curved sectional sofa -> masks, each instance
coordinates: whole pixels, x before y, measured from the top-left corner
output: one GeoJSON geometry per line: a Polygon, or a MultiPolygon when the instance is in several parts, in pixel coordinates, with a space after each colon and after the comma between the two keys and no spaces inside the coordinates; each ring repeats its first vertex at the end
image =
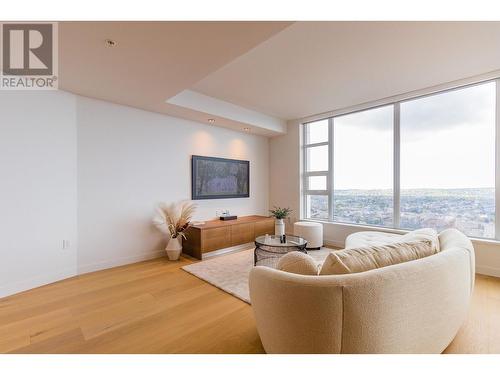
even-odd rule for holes
{"type": "MultiPolygon", "coordinates": [[[[471,241],[458,230],[449,229],[439,233],[440,252],[424,258],[359,273],[340,275],[308,276],[290,273],[266,267],[255,267],[250,274],[250,295],[260,337],[267,353],[441,353],[451,342],[466,318],[474,282],[474,251],[471,241]]],[[[356,247],[378,242],[396,241],[398,235],[375,232],[361,232],[347,237],[346,247],[356,247]]]]}

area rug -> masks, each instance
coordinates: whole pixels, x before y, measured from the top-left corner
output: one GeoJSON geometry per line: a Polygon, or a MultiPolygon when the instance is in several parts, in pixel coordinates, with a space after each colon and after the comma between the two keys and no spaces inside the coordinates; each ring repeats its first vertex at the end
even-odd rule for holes
{"type": "MultiPolygon", "coordinates": [[[[253,248],[241,251],[225,255],[221,255],[210,259],[182,267],[182,269],[232,295],[250,304],[248,281],[250,272],[253,267],[253,248]]],[[[322,263],[328,253],[333,250],[325,247],[318,250],[307,251],[317,263],[322,263]]]]}

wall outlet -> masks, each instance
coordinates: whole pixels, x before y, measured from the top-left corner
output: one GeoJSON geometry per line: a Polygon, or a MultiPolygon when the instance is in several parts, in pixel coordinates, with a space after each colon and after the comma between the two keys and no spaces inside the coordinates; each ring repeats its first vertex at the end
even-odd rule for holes
{"type": "Polygon", "coordinates": [[[223,210],[219,209],[216,209],[215,214],[215,215],[217,218],[221,216],[221,211],[223,210]]]}
{"type": "Polygon", "coordinates": [[[71,247],[71,242],[68,240],[63,240],[62,243],[62,249],[65,250],[71,247]]]}

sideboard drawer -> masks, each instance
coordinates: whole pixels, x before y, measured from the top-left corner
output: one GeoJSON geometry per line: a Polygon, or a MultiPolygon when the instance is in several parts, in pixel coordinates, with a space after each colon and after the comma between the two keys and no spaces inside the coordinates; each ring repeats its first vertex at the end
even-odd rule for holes
{"type": "Polygon", "coordinates": [[[242,224],[239,224],[231,226],[231,245],[234,246],[251,242],[253,242],[255,238],[254,231],[254,223],[246,223],[242,224]]]}
{"type": "Polygon", "coordinates": [[[212,251],[223,248],[230,247],[231,245],[231,226],[226,226],[228,227],[223,227],[207,229],[202,231],[202,251],[203,253],[212,251]]]}
{"type": "Polygon", "coordinates": [[[271,235],[274,234],[274,219],[270,218],[271,219],[264,220],[257,222],[255,222],[254,231],[255,229],[255,237],[256,237],[267,234],[271,235]]]}

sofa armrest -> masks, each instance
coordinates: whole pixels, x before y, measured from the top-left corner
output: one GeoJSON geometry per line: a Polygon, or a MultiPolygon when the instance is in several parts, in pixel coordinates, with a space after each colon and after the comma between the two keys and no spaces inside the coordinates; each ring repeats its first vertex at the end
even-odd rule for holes
{"type": "Polygon", "coordinates": [[[265,349],[267,353],[340,353],[342,333],[342,287],[334,281],[335,276],[326,276],[322,277],[301,275],[288,273],[265,267],[256,267],[251,271],[249,280],[250,296],[259,334],[265,349]]]}

